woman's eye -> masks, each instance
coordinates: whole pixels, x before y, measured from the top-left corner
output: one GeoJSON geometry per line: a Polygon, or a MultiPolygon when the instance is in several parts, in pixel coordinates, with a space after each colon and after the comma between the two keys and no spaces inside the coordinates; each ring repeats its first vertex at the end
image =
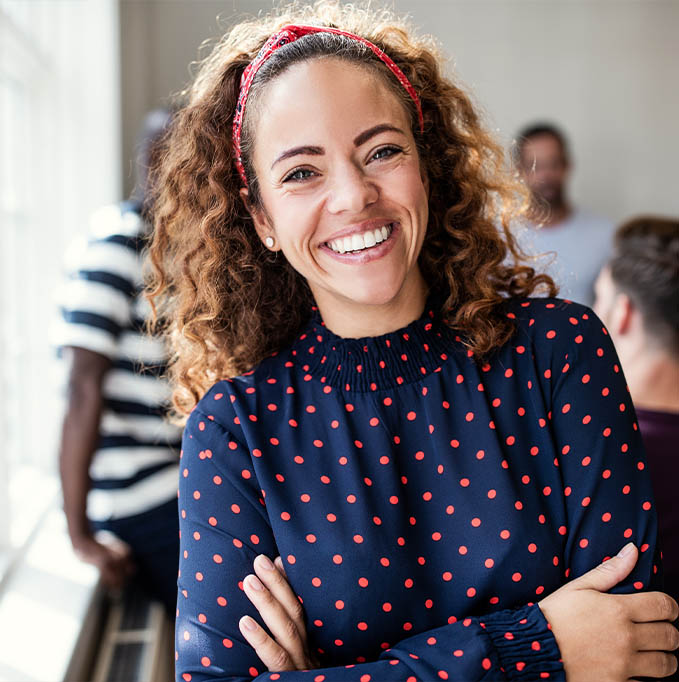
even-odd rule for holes
{"type": "Polygon", "coordinates": [[[399,148],[390,146],[386,147],[377,150],[370,159],[378,160],[390,157],[403,151],[399,148]]]}
{"type": "Polygon", "coordinates": [[[295,181],[302,181],[314,175],[313,171],[309,169],[295,169],[285,177],[282,182],[295,181]]]}

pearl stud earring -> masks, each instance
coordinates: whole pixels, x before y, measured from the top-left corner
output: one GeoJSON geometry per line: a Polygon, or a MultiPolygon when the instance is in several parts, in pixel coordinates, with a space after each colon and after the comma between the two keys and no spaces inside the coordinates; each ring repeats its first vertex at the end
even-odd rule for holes
{"type": "Polygon", "coordinates": [[[266,247],[271,248],[274,246],[274,238],[270,236],[267,236],[265,239],[265,243],[266,247]]]}

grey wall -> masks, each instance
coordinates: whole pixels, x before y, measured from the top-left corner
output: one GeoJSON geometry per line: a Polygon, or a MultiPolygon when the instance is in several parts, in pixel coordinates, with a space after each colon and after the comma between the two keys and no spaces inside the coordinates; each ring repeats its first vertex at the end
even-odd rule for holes
{"type": "Polygon", "coordinates": [[[209,55],[209,45],[202,46],[207,41],[218,38],[243,15],[250,15],[271,7],[271,3],[260,0],[236,0],[229,2],[214,0],[120,0],[121,69],[123,169],[125,194],[129,194],[133,185],[132,161],[139,127],[146,112],[153,108],[167,104],[171,95],[179,92],[189,84],[197,61],[209,55]]]}
{"type": "MultiPolygon", "coordinates": [[[[574,200],[617,221],[644,210],[679,215],[679,136],[676,125],[679,120],[679,6],[678,0],[393,0],[397,11],[409,13],[417,27],[436,36],[451,59],[447,71],[462,79],[486,114],[487,120],[507,145],[522,123],[544,117],[562,125],[570,136],[575,163],[571,187],[574,200]]],[[[189,63],[199,58],[199,47],[205,39],[217,36],[242,14],[252,14],[271,6],[271,2],[242,0],[219,2],[212,0],[121,0],[123,160],[132,158],[135,131],[145,111],[163,102],[169,93],[181,90],[189,81],[189,63]]],[[[128,162],[124,180],[126,191],[132,188],[128,162]]]]}

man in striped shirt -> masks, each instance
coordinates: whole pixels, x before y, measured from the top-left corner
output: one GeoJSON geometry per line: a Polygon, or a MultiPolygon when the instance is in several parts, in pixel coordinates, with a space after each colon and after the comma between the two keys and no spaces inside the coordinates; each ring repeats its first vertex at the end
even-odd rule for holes
{"type": "Polygon", "coordinates": [[[130,201],[100,209],[92,217],[88,242],[70,253],[70,278],[58,295],[62,315],[57,327],[55,341],[68,365],[68,397],[60,444],[60,468],[65,512],[71,541],[80,558],[99,567],[104,584],[115,589],[122,586],[129,575],[136,572],[142,585],[174,614],[178,556],[177,479],[181,429],[167,422],[165,416],[170,390],[163,377],[168,356],[163,341],[145,334],[144,325],[149,313],[148,302],[143,298],[142,253],[148,228],[142,216],[142,203],[130,201]]]}

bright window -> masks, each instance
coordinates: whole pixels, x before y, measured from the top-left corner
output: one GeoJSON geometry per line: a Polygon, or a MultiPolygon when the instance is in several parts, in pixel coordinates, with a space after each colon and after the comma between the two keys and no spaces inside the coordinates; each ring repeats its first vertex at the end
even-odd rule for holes
{"type": "Polygon", "coordinates": [[[59,370],[49,340],[49,327],[56,314],[53,293],[63,274],[63,253],[75,236],[86,232],[88,215],[95,207],[120,199],[119,34],[116,0],[0,0],[0,320],[0,555],[6,558],[24,543],[38,519],[58,494],[57,455],[59,421],[61,414],[59,370]]]}

